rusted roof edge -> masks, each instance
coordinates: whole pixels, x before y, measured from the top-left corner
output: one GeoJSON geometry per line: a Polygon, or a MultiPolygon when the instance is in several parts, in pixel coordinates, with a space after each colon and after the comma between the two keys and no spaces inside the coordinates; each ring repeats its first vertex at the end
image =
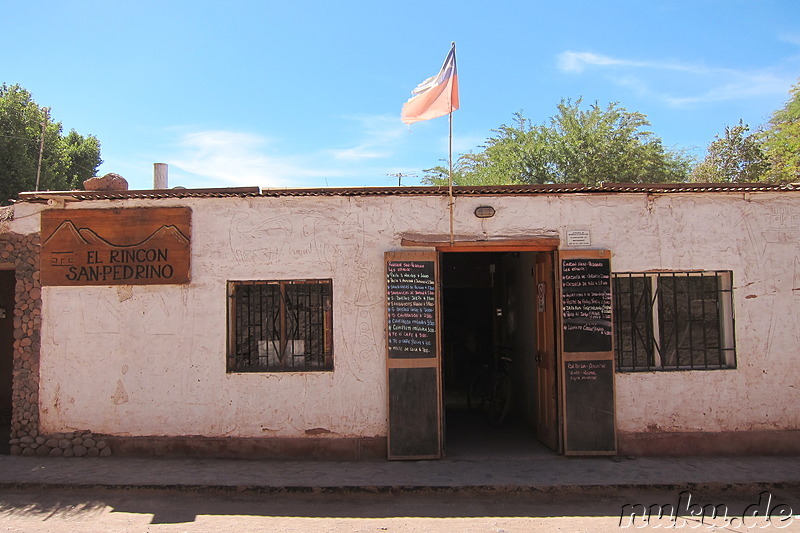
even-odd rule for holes
{"type": "MultiPolygon", "coordinates": [[[[407,187],[278,188],[262,189],[254,187],[109,191],[78,191],[24,192],[19,194],[19,201],[37,202],[55,198],[62,198],[74,201],[137,199],[192,198],[254,197],[401,196],[442,196],[450,194],[447,186],[412,186],[407,187]]],[[[734,183],[668,183],[650,184],[604,183],[594,186],[578,184],[505,185],[489,186],[454,186],[453,194],[457,196],[516,196],[558,194],[608,194],[631,193],[665,194],[684,193],[800,192],[800,184],[734,183]]]]}

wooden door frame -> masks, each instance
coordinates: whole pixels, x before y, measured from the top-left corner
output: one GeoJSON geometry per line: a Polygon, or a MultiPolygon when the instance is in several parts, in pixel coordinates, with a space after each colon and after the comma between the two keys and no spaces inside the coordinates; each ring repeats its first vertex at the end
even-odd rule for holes
{"type": "Polygon", "coordinates": [[[537,437],[541,443],[558,453],[563,453],[563,423],[560,406],[561,398],[560,357],[561,350],[559,348],[560,338],[557,317],[559,310],[558,292],[556,270],[557,252],[545,252],[547,259],[541,262],[547,265],[547,270],[543,273],[545,280],[539,280],[538,272],[539,258],[536,259],[537,276],[535,281],[537,287],[537,309],[536,313],[537,341],[536,365],[537,371],[537,408],[539,412],[537,416],[537,437]],[[552,400],[555,405],[550,409],[541,405],[541,394],[543,385],[539,380],[539,372],[542,354],[538,351],[543,334],[551,335],[550,344],[546,351],[551,358],[552,372],[551,378],[555,396],[552,400]],[[546,416],[552,415],[553,419],[549,424],[541,424],[540,416],[543,408],[547,409],[546,416]],[[539,429],[544,426],[555,434],[545,437],[546,443],[543,439],[539,429]],[[540,289],[544,289],[544,293],[539,295],[540,289]],[[546,315],[540,318],[540,313],[546,315]],[[549,328],[549,332],[542,331],[549,328]],[[541,296],[543,301],[538,301],[541,296]]]}
{"type": "MultiPolygon", "coordinates": [[[[609,362],[611,370],[611,379],[614,444],[612,450],[568,450],[566,438],[565,397],[564,368],[565,360],[563,334],[563,299],[561,266],[564,258],[587,256],[592,257],[612,257],[610,250],[559,249],[560,242],[559,238],[503,239],[487,241],[466,241],[450,242],[441,238],[430,237],[402,238],[402,246],[420,247],[437,253],[437,263],[441,265],[441,253],[446,252],[521,252],[528,251],[553,253],[554,289],[555,300],[554,305],[556,332],[555,338],[556,354],[556,387],[559,406],[557,419],[558,426],[559,453],[567,455],[612,455],[617,453],[616,438],[616,404],[613,345],[613,335],[611,349],[602,358],[609,362]]],[[[570,360],[592,360],[601,357],[596,353],[571,353],[570,360]]],[[[437,322],[441,320],[441,310],[438,304],[438,295],[441,291],[441,275],[437,272],[437,322]]],[[[441,345],[441,328],[437,325],[437,344],[441,345]]],[[[443,404],[440,408],[440,427],[444,422],[443,404]]],[[[442,376],[441,356],[438,362],[439,380],[442,376]]],[[[443,388],[440,381],[440,405],[443,401],[443,388]]],[[[442,440],[444,438],[442,426],[442,440]]]]}
{"type": "Polygon", "coordinates": [[[404,238],[400,239],[403,247],[418,247],[431,248],[438,252],[520,252],[531,251],[538,252],[542,251],[553,252],[557,251],[561,240],[557,238],[504,239],[480,241],[463,241],[451,242],[435,237],[430,240],[425,240],[421,238],[404,238]]]}
{"type": "MultiPolygon", "coordinates": [[[[556,269],[560,239],[554,238],[506,239],[487,241],[460,241],[452,243],[446,240],[426,240],[418,238],[412,239],[402,238],[402,246],[431,247],[437,252],[439,269],[443,263],[442,257],[444,253],[520,252],[540,252],[550,254],[552,261],[552,269],[553,323],[554,329],[558,324],[557,320],[560,313],[560,304],[556,269]]],[[[561,398],[561,381],[559,377],[559,371],[561,363],[560,337],[556,328],[552,333],[554,337],[555,361],[556,416],[557,452],[563,455],[563,422],[561,410],[559,403],[561,398]]],[[[445,389],[440,381],[442,441],[445,448],[443,395],[445,389]]],[[[437,294],[441,293],[442,276],[440,271],[437,281],[437,294]]],[[[443,316],[440,304],[437,308],[438,321],[443,324],[443,316]]],[[[440,356],[439,363],[439,376],[443,380],[442,361],[440,356]]],[[[438,328],[437,341],[441,347],[442,330],[438,328]]]]}

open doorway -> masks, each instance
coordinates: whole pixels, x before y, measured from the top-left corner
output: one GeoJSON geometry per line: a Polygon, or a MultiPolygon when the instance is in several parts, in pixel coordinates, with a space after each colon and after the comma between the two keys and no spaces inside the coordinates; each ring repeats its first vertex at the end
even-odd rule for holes
{"type": "Polygon", "coordinates": [[[519,251],[487,252],[446,252],[441,254],[442,324],[442,341],[446,456],[451,457],[518,457],[553,455],[558,449],[556,408],[554,327],[552,317],[552,289],[545,291],[544,286],[553,287],[552,252],[519,251]],[[503,363],[510,379],[510,406],[505,417],[491,416],[476,398],[476,384],[500,358],[504,356],[503,363]],[[553,371],[542,371],[545,366],[553,371]]]}
{"type": "Polygon", "coordinates": [[[11,432],[12,397],[13,345],[14,341],[13,318],[15,291],[15,272],[11,270],[0,270],[0,454],[6,454],[10,453],[9,441],[11,432]]]}

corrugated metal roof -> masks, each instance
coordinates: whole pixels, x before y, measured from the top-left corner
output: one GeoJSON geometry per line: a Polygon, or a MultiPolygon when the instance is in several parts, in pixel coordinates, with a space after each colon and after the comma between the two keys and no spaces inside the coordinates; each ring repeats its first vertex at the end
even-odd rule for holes
{"type": "MultiPolygon", "coordinates": [[[[450,190],[445,186],[421,187],[359,187],[337,188],[289,188],[261,189],[255,187],[190,189],[106,191],[24,192],[19,195],[20,201],[36,202],[56,198],[63,198],[72,201],[136,199],[193,198],[254,197],[400,196],[447,196],[450,190]]],[[[594,186],[579,184],[514,185],[480,186],[454,186],[453,194],[459,196],[526,196],[530,195],[595,194],[641,193],[660,194],[683,193],[787,192],[800,190],[800,184],[732,183],[689,183],[643,184],[605,183],[594,186]]]]}
{"type": "Polygon", "coordinates": [[[213,188],[191,189],[182,188],[168,189],[109,191],[69,191],[25,192],[19,193],[19,201],[29,201],[33,202],[50,200],[55,198],[73,201],[106,200],[135,199],[193,198],[214,197],[214,198],[256,196],[260,194],[260,187],[238,187],[236,188],[213,188]]]}

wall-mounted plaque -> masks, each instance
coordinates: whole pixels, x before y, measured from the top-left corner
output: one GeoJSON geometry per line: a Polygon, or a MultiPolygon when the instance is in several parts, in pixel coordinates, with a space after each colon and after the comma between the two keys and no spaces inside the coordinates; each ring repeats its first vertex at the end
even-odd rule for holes
{"type": "Polygon", "coordinates": [[[567,247],[574,247],[591,246],[591,232],[587,229],[574,229],[572,230],[567,230],[566,235],[567,247]]]}
{"type": "Polygon", "coordinates": [[[41,285],[77,286],[82,285],[119,285],[186,284],[190,278],[191,212],[190,208],[130,208],[126,209],[76,209],[44,210],[41,216],[42,249],[41,256],[41,285]]]}

